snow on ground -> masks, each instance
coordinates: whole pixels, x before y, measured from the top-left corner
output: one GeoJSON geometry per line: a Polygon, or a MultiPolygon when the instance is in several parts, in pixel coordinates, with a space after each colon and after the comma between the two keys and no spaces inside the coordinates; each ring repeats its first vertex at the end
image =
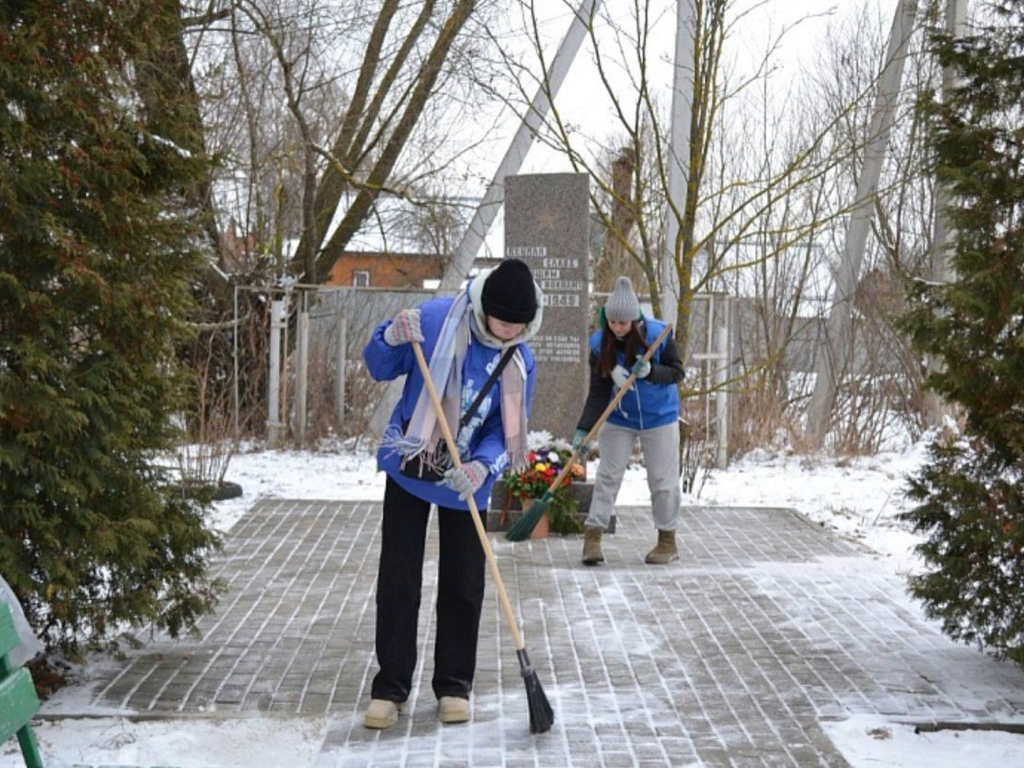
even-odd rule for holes
{"type": "MultiPolygon", "coordinates": [[[[727,470],[711,470],[696,496],[684,495],[684,504],[791,508],[845,537],[858,540],[885,560],[895,573],[905,574],[920,567],[912,548],[920,539],[894,517],[909,507],[903,496],[907,473],[914,471],[926,457],[924,444],[916,444],[904,452],[843,459],[757,451],[731,464],[727,470]]],[[[346,451],[337,448],[319,452],[257,450],[240,453],[232,459],[226,478],[243,486],[243,497],[218,504],[211,523],[220,530],[228,531],[246,509],[260,497],[351,500],[383,498],[384,475],[376,470],[373,450],[346,451]]],[[[617,499],[617,505],[649,505],[650,497],[642,465],[628,469],[617,499]]],[[[593,477],[596,461],[587,470],[593,477]]]]}
{"type": "MultiPolygon", "coordinates": [[[[911,550],[918,538],[894,518],[909,506],[903,496],[906,474],[916,469],[924,458],[924,445],[916,445],[904,452],[841,460],[758,451],[735,462],[726,471],[711,470],[696,496],[684,496],[684,504],[789,507],[843,536],[861,541],[898,574],[920,567],[911,550]]],[[[158,765],[170,760],[181,768],[215,765],[275,766],[288,765],[297,768],[314,765],[326,732],[327,720],[266,717],[213,719],[142,720],[96,709],[90,718],[52,719],[35,729],[45,752],[60,755],[67,764],[108,765],[158,765]]],[[[334,448],[313,452],[249,449],[233,457],[226,478],[243,486],[243,497],[216,504],[210,524],[227,532],[256,500],[263,497],[306,499],[382,499],[385,477],[376,471],[373,451],[334,448]]],[[[993,731],[914,734],[912,725],[895,724],[865,715],[823,725],[852,766],[1007,766],[1024,764],[1024,735],[993,731]]],[[[619,505],[649,505],[644,469],[629,468],[617,501],[619,505]]],[[[15,739],[0,746],[0,768],[12,768],[21,764],[15,739]]],[[[56,711],[84,710],[71,704],[82,685],[61,690],[56,711]]],[[[91,676],[86,667],[83,683],[91,676]]]]}
{"type": "Polygon", "coordinates": [[[232,458],[225,479],[240,484],[244,494],[239,498],[216,503],[210,525],[221,531],[228,531],[237,521],[258,499],[266,497],[294,499],[349,500],[383,499],[385,475],[376,471],[375,452],[364,448],[356,451],[336,447],[318,451],[267,450],[257,449],[240,452],[232,458]]]}
{"type": "Polygon", "coordinates": [[[962,768],[978,766],[993,768],[1008,768],[1024,765],[1024,735],[1003,731],[955,730],[915,733],[915,726],[911,724],[895,724],[880,717],[868,715],[854,715],[843,720],[823,723],[823,728],[853,768],[875,768],[917,766],[932,768],[962,768]]]}
{"type": "MultiPolygon", "coordinates": [[[[33,729],[44,756],[59,753],[61,761],[57,766],[159,766],[172,765],[176,768],[208,768],[212,766],[246,766],[250,768],[303,768],[314,765],[326,728],[326,718],[276,718],[268,717],[234,718],[221,720],[180,718],[170,722],[162,719],[144,720],[106,716],[95,718],[70,718],[44,722],[33,729]]],[[[0,745],[0,768],[24,767],[16,739],[0,745]]]]}
{"type": "Polygon", "coordinates": [[[887,560],[893,571],[902,575],[920,569],[920,561],[912,549],[921,539],[895,517],[912,506],[904,496],[908,476],[921,466],[926,457],[926,444],[917,443],[904,452],[881,453],[873,456],[838,459],[756,451],[731,465],[726,471],[712,471],[700,492],[699,503],[726,506],[761,506],[793,508],[805,516],[844,537],[857,540],[887,560]]]}

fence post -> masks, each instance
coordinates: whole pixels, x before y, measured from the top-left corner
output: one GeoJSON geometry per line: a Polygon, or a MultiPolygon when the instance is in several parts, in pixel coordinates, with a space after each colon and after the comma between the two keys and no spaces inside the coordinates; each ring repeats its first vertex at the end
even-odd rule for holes
{"type": "Polygon", "coordinates": [[[233,338],[232,345],[233,371],[232,394],[233,416],[233,436],[236,443],[240,438],[239,412],[240,408],[239,379],[239,325],[238,308],[239,289],[237,283],[233,287],[233,338]]]}
{"type": "Polygon", "coordinates": [[[272,302],[271,306],[269,371],[268,396],[268,417],[267,422],[268,440],[272,446],[277,446],[281,440],[280,401],[281,373],[281,337],[283,328],[285,324],[285,310],[283,301],[277,300],[272,302]]]}
{"type": "Polygon", "coordinates": [[[303,307],[298,316],[298,354],[296,392],[296,420],[295,431],[300,447],[304,447],[307,418],[307,402],[309,357],[308,353],[309,339],[309,313],[305,305],[305,295],[303,295],[303,307]]]}
{"type": "Polygon", "coordinates": [[[335,402],[338,428],[340,432],[344,422],[344,413],[346,377],[347,341],[347,319],[345,314],[341,311],[338,322],[339,334],[337,352],[335,388],[335,402]]]}
{"type": "Polygon", "coordinates": [[[728,465],[728,394],[726,389],[729,371],[729,352],[728,348],[729,330],[727,325],[722,325],[717,328],[718,365],[716,369],[716,381],[715,394],[717,433],[717,468],[724,470],[728,465]]]}

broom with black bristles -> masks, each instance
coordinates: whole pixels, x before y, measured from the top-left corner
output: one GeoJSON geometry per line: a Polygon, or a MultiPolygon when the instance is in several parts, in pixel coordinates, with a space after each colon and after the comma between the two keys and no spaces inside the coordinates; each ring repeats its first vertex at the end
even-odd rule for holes
{"type": "MultiPolygon", "coordinates": [[[[495,557],[481,519],[473,495],[469,493],[467,500],[471,515],[498,593],[500,604],[510,627],[526,689],[531,734],[548,732],[554,723],[554,714],[535,671],[532,667],[498,568],[495,557]]],[[[462,465],[455,440],[452,435],[420,344],[413,340],[412,345],[424,382],[454,465],[458,470],[462,465]]]]}
{"type": "MultiPolygon", "coordinates": [[[[554,500],[554,494],[571,471],[572,466],[578,461],[580,448],[589,444],[625,394],[631,387],[636,378],[634,373],[631,373],[584,439],[554,481],[539,499],[534,500],[530,507],[510,528],[506,535],[507,539],[515,542],[527,540],[539,521],[554,500]]],[[[671,331],[673,326],[668,323],[641,358],[647,362],[671,331]]]]}

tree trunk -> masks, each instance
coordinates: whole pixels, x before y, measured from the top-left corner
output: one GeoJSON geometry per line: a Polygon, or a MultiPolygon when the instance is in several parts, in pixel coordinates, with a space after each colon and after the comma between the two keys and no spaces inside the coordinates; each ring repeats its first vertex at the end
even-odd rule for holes
{"type": "Polygon", "coordinates": [[[444,24],[419,74],[405,109],[379,157],[361,187],[359,193],[330,239],[317,256],[316,274],[304,277],[308,281],[321,282],[327,278],[333,265],[368,215],[375,200],[391,173],[430,96],[431,92],[455,39],[476,7],[476,0],[459,0],[444,24]]]}

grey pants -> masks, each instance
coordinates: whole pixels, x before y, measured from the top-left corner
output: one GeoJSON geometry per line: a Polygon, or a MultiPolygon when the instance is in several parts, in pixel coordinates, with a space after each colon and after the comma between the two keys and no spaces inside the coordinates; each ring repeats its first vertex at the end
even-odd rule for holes
{"type": "Polygon", "coordinates": [[[598,442],[600,457],[593,496],[585,526],[606,529],[609,525],[616,497],[636,439],[640,438],[651,496],[653,519],[658,530],[673,531],[677,528],[681,502],[679,467],[679,425],[674,422],[663,426],[647,430],[634,430],[606,423],[599,431],[598,442]]]}

